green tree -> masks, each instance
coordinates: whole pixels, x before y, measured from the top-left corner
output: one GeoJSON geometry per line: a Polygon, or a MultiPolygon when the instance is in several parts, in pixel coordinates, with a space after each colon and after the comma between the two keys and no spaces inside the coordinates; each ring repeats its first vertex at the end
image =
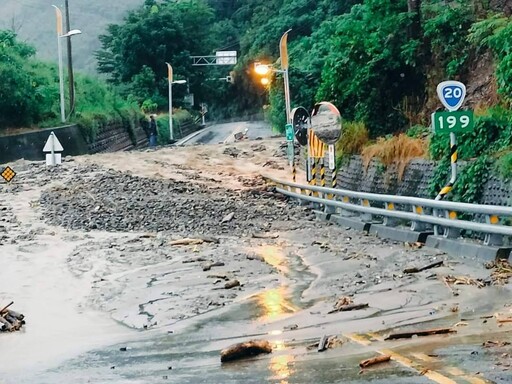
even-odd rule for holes
{"type": "Polygon", "coordinates": [[[55,116],[55,103],[58,99],[58,88],[55,79],[57,75],[55,68],[32,59],[36,51],[31,46],[17,41],[15,32],[9,31],[0,31],[0,78],[2,82],[0,89],[0,127],[14,127],[30,125],[55,116]]]}

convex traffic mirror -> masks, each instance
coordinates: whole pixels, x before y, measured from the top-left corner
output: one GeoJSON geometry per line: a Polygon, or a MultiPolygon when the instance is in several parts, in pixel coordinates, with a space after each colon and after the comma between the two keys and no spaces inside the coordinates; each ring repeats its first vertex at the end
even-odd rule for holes
{"type": "Polygon", "coordinates": [[[295,137],[299,144],[303,146],[307,146],[308,136],[307,138],[308,132],[307,132],[309,125],[310,116],[307,110],[303,107],[298,107],[293,109],[291,113],[292,121],[295,137]]]}
{"type": "Polygon", "coordinates": [[[342,126],[340,111],[330,102],[321,102],[316,104],[311,115],[311,128],[318,138],[325,144],[335,144],[338,140],[340,138],[342,126]]]}

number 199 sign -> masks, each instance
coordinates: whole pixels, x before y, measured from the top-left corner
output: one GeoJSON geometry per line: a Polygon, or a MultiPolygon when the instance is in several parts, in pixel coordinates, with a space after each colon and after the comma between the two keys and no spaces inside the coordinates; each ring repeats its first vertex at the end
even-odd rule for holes
{"type": "Polygon", "coordinates": [[[457,81],[446,81],[439,84],[437,88],[437,92],[440,100],[447,110],[449,112],[437,112],[432,114],[432,125],[433,129],[436,134],[453,132],[454,133],[471,131],[474,127],[473,111],[457,111],[461,106],[463,104],[466,93],[466,88],[464,84],[457,81]]]}

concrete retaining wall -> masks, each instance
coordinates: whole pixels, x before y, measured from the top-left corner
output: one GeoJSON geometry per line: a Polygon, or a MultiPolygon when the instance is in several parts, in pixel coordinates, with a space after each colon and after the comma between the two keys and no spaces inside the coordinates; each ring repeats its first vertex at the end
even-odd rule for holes
{"type": "Polygon", "coordinates": [[[121,124],[114,125],[107,125],[101,128],[97,136],[93,142],[88,143],[77,125],[44,129],[18,135],[4,136],[0,137],[0,163],[5,163],[22,158],[35,161],[40,160],[44,160],[45,156],[42,150],[49,134],[53,131],[61,143],[64,149],[62,156],[110,152],[129,149],[143,147],[147,145],[146,135],[141,127],[136,127],[132,136],[128,127],[121,124]]]}

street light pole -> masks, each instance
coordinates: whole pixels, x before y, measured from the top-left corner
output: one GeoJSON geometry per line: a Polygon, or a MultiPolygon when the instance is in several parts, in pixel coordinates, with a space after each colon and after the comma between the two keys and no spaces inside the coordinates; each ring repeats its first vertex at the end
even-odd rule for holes
{"type": "MultiPolygon", "coordinates": [[[[72,49],[71,38],[69,35],[67,38],[67,53],[68,69],[69,91],[69,100],[70,108],[69,112],[70,116],[73,113],[75,105],[74,77],[73,71],[72,56],[72,49]]],[[[69,11],[68,0],[65,0],[66,25],[66,33],[70,33],[70,20],[69,11]]]]}
{"type": "Polygon", "coordinates": [[[62,54],[61,40],[62,32],[62,13],[60,9],[56,6],[52,5],[56,9],[57,28],[58,53],[59,69],[59,76],[60,98],[60,103],[61,121],[63,124],[66,120],[65,116],[64,95],[63,71],[62,54]]]}
{"type": "Polygon", "coordinates": [[[170,141],[174,141],[173,125],[172,114],[172,85],[173,71],[172,66],[168,63],[166,62],[168,69],[168,88],[169,96],[168,94],[169,112],[169,125],[170,137],[170,141]]]}
{"type": "Polygon", "coordinates": [[[283,73],[285,98],[286,110],[286,120],[287,124],[291,124],[291,106],[290,95],[289,82],[288,71],[289,65],[287,45],[287,41],[288,33],[292,30],[290,29],[283,34],[280,41],[280,51],[281,65],[281,69],[283,73]]]}

